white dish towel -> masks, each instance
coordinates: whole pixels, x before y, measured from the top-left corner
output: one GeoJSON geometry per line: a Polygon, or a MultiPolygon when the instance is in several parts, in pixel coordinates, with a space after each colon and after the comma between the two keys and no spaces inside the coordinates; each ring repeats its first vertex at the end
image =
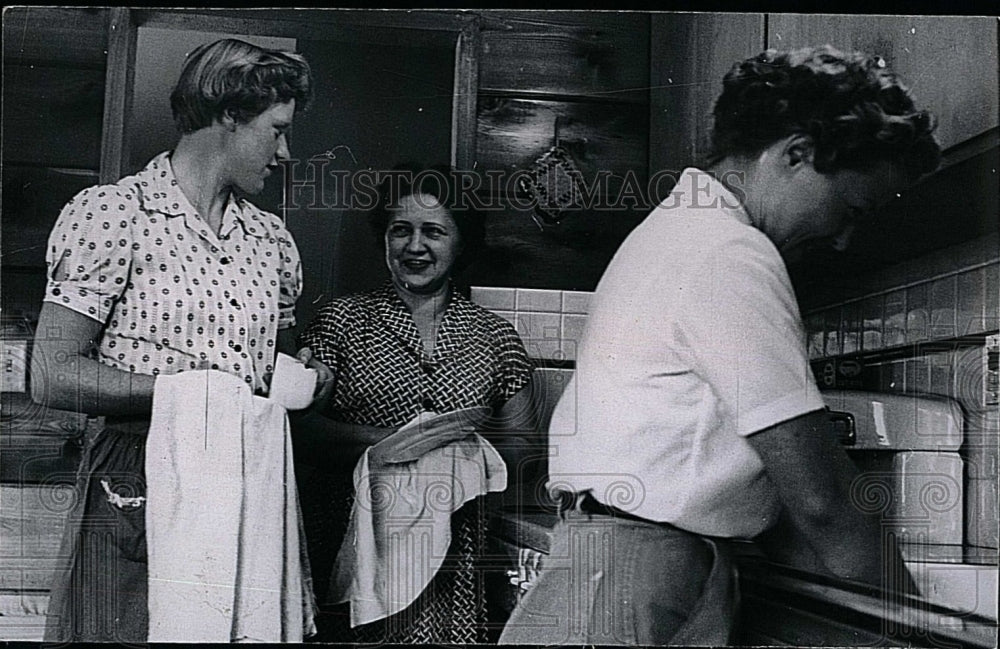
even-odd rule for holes
{"type": "Polygon", "coordinates": [[[149,579],[149,642],[298,642],[315,631],[313,598],[304,548],[286,411],[274,402],[253,395],[245,383],[232,375],[208,369],[158,377],[146,452],[147,509],[146,514],[149,579]]]}
{"type": "Polygon", "coordinates": [[[441,567],[451,541],[450,516],[467,502],[488,492],[505,490],[507,481],[506,466],[495,448],[479,434],[471,435],[428,452],[415,461],[372,467],[368,449],[359,461],[354,471],[355,497],[348,529],[334,567],[331,589],[331,603],[350,602],[352,627],[382,619],[403,610],[417,598],[441,567]]]}

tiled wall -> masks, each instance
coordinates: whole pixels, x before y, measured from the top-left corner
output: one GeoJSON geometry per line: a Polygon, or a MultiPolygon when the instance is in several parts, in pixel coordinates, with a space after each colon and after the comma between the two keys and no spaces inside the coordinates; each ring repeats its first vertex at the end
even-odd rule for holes
{"type": "Polygon", "coordinates": [[[586,321],[590,297],[589,292],[533,289],[486,287],[472,287],[471,296],[473,301],[505,318],[513,324],[526,345],[529,355],[535,359],[562,361],[573,361],[576,357],[576,347],[586,321]]]}
{"type": "Polygon", "coordinates": [[[826,388],[820,367],[848,358],[861,360],[863,368],[860,387],[871,390],[942,395],[960,402],[965,418],[965,438],[961,451],[964,464],[964,542],[967,558],[994,556],[998,545],[998,444],[1000,440],[1000,418],[997,405],[987,405],[984,392],[984,334],[997,331],[1000,320],[1000,253],[994,236],[927,257],[860,282],[868,290],[846,301],[814,308],[804,313],[809,354],[822,387],[826,388]]]}
{"type": "MultiPolygon", "coordinates": [[[[532,381],[532,402],[536,408],[536,423],[538,431],[546,431],[554,409],[572,376],[577,346],[586,321],[590,298],[590,292],[496,287],[472,287],[471,300],[503,317],[513,324],[521,337],[529,355],[537,364],[532,381]]],[[[518,493],[508,493],[507,498],[519,498],[520,502],[513,502],[518,506],[539,505],[549,508],[555,505],[545,497],[548,468],[547,458],[543,457],[539,462],[519,468],[521,487],[518,493]]]]}
{"type": "Polygon", "coordinates": [[[927,280],[919,280],[904,287],[880,291],[807,313],[804,318],[808,336],[809,355],[811,359],[830,358],[860,352],[875,352],[910,344],[945,340],[997,330],[998,324],[998,261],[993,261],[927,280]]]}

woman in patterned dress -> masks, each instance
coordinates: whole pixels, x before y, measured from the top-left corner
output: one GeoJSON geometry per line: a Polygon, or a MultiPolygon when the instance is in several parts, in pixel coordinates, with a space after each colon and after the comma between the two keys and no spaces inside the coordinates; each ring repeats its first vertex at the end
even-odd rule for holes
{"type": "Polygon", "coordinates": [[[295,242],[279,218],[236,196],[237,191],[256,195],[278,162],[288,157],[286,135],[295,114],[311,97],[311,70],[298,54],[264,49],[233,38],[201,46],[189,55],[170,101],[181,138],[173,150],[159,154],[141,171],[118,182],[86,189],[67,203],[50,233],[47,252],[48,282],[33,351],[32,398],[41,404],[105,417],[105,428],[87,441],[77,480],[76,503],[68,518],[50,598],[45,639],[52,642],[78,641],[144,643],[148,636],[145,482],[145,448],[157,376],[211,368],[234,375],[258,391],[273,368],[278,331],[294,326],[294,306],[301,289],[301,268],[295,242]]]}
{"type": "MultiPolygon", "coordinates": [[[[353,495],[352,468],[365,449],[383,439],[424,411],[445,412],[472,406],[489,406],[494,412],[490,425],[507,430],[527,429],[530,365],[522,342],[509,322],[473,303],[456,290],[451,281],[452,273],[474,255],[483,238],[482,221],[459,207],[453,175],[446,169],[410,167],[395,169],[399,184],[383,183],[378,206],[372,213],[372,226],[383,244],[391,279],[379,289],[332,300],[320,310],[299,341],[334,372],[333,385],[326,413],[306,415],[292,431],[297,440],[296,456],[328,464],[328,474],[300,487],[318,597],[322,603],[324,583],[345,532],[353,495]],[[321,512],[323,502],[334,503],[334,511],[321,512]]],[[[482,499],[470,502],[452,516],[452,543],[444,566],[412,605],[389,618],[348,630],[345,622],[346,610],[319,620],[321,637],[331,640],[402,643],[473,643],[486,641],[486,609],[481,576],[475,565],[485,543],[482,499]]],[[[510,468],[516,462],[517,436],[508,436],[498,448],[510,468]]]]}

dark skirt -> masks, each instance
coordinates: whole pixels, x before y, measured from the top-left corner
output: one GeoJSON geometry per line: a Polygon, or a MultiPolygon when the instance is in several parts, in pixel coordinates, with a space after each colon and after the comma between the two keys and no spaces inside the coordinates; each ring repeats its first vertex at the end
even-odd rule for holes
{"type": "MultiPolygon", "coordinates": [[[[319,635],[316,640],[326,642],[401,644],[479,644],[487,642],[487,609],[482,566],[486,543],[485,498],[477,498],[463,506],[451,518],[452,540],[442,566],[428,586],[409,607],[388,618],[351,629],[349,625],[349,604],[324,606],[318,619],[319,635]]],[[[318,588],[327,589],[336,555],[345,536],[353,499],[353,482],[350,476],[317,472],[301,481],[300,488],[309,553],[312,560],[314,580],[318,588]]],[[[317,596],[320,602],[326,601],[326,593],[318,591],[317,596]]]]}
{"type": "Polygon", "coordinates": [[[76,486],[76,502],[68,517],[59,555],[61,562],[52,582],[44,639],[49,642],[101,642],[144,643],[148,637],[147,566],[145,531],[145,503],[135,506],[108,496],[107,489],[124,498],[145,497],[144,461],[146,436],[106,429],[87,441],[78,472],[76,486]]]}

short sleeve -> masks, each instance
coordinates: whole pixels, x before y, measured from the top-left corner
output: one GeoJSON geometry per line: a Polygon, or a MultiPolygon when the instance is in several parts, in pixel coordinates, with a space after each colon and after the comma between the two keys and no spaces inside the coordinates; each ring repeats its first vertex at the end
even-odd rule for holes
{"type": "Polygon", "coordinates": [[[736,432],[742,436],[747,436],[782,422],[824,407],[809,366],[803,329],[796,300],[782,260],[773,245],[757,232],[754,237],[742,237],[715,250],[685,284],[677,324],[677,338],[693,362],[694,371],[702,376],[736,420],[736,432]]]}
{"type": "Polygon", "coordinates": [[[516,331],[505,319],[501,324],[498,334],[499,341],[499,388],[498,393],[500,402],[506,402],[521,390],[530,380],[532,365],[527,355],[524,345],[516,331]]]}
{"type": "Polygon", "coordinates": [[[292,236],[283,226],[277,236],[280,265],[279,295],[278,302],[279,312],[278,329],[286,329],[296,326],[295,309],[296,303],[301,294],[303,285],[301,261],[299,252],[292,236]]]}
{"type": "Polygon", "coordinates": [[[67,203],[61,212],[49,236],[46,258],[47,270],[47,283],[44,301],[61,305],[102,323],[106,321],[126,288],[130,271],[134,241],[132,223],[136,207],[136,197],[115,186],[95,186],[82,191],[67,203]]]}
{"type": "Polygon", "coordinates": [[[349,318],[349,308],[344,299],[336,299],[321,307],[303,333],[299,336],[298,341],[299,346],[309,347],[315,357],[326,365],[337,375],[341,364],[340,360],[344,352],[343,346],[344,334],[349,318]]]}

